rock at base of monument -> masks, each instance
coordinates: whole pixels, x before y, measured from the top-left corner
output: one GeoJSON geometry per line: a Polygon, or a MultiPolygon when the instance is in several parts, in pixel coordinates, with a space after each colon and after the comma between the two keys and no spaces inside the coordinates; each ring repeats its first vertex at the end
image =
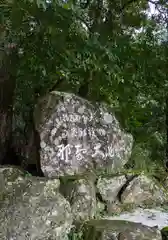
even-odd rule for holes
{"type": "Polygon", "coordinates": [[[139,240],[162,240],[161,232],[159,231],[157,227],[149,227],[144,225],[140,223],[131,222],[122,220],[91,220],[85,225],[84,229],[84,239],[87,240],[139,240]]]}

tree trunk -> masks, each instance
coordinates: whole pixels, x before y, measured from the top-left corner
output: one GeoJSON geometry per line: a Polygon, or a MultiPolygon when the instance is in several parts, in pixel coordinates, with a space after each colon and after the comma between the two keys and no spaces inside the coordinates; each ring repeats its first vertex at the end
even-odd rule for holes
{"type": "Polygon", "coordinates": [[[21,164],[22,168],[28,171],[33,175],[39,176],[43,177],[44,176],[42,170],[41,171],[40,156],[40,137],[35,127],[33,115],[33,110],[32,110],[29,115],[29,117],[26,122],[25,134],[26,138],[26,142],[24,150],[24,158],[21,164]]]}
{"type": "Polygon", "coordinates": [[[166,162],[165,163],[166,167],[166,171],[168,171],[168,96],[166,99],[166,162]]]}
{"type": "Polygon", "coordinates": [[[4,51],[1,50],[0,53],[1,60],[0,67],[0,164],[4,164],[5,158],[9,148],[10,148],[12,133],[12,124],[13,104],[13,100],[16,83],[16,77],[14,73],[16,70],[14,67],[13,63],[16,63],[16,54],[13,50],[15,49],[12,49],[12,53],[8,54],[4,51]]]}

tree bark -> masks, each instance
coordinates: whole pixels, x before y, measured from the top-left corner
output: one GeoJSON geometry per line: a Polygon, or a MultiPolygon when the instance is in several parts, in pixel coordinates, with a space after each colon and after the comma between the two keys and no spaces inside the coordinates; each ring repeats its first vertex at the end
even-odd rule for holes
{"type": "Polygon", "coordinates": [[[167,173],[168,171],[168,97],[166,97],[166,125],[165,123],[166,127],[166,161],[165,164],[167,173]]]}
{"type": "Polygon", "coordinates": [[[41,169],[40,158],[40,137],[35,127],[33,115],[33,110],[32,110],[29,115],[29,117],[26,122],[25,134],[26,138],[26,143],[24,147],[24,158],[21,164],[21,167],[27,171],[34,175],[43,177],[44,175],[41,169]]]}
{"type": "Polygon", "coordinates": [[[3,52],[1,49],[0,54],[1,59],[0,68],[0,164],[4,164],[5,158],[9,148],[10,148],[12,133],[12,124],[13,104],[13,100],[16,83],[16,78],[15,74],[16,70],[14,67],[16,62],[16,53],[13,48],[12,50],[8,55],[4,48],[3,52]]]}

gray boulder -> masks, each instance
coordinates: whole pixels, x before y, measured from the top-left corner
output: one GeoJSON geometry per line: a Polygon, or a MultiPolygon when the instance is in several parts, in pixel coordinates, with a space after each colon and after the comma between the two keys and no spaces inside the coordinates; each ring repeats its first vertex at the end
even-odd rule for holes
{"type": "Polygon", "coordinates": [[[107,176],[99,177],[97,184],[97,190],[101,196],[101,197],[106,204],[106,209],[109,214],[119,213],[127,209],[127,210],[132,209],[138,206],[152,205],[156,205],[166,203],[168,200],[168,195],[164,187],[157,181],[155,179],[141,173],[141,174],[133,176],[127,177],[127,179],[125,175],[116,176],[112,177],[113,176],[107,176]]]}
{"type": "Polygon", "coordinates": [[[166,191],[163,186],[153,179],[148,177],[143,174],[142,174],[132,179],[134,180],[130,181],[128,185],[125,189],[121,195],[121,202],[125,204],[133,204],[131,203],[138,204],[150,204],[157,203],[161,204],[167,201],[168,199],[168,195],[166,191]]]}
{"type": "Polygon", "coordinates": [[[0,194],[1,198],[0,205],[0,240],[44,240],[48,239],[55,240],[68,240],[68,234],[72,226],[72,216],[70,206],[68,202],[59,192],[59,187],[60,183],[58,179],[50,180],[45,180],[41,178],[29,177],[24,177],[20,171],[12,168],[4,168],[0,170],[0,178],[3,183],[3,189],[0,189],[0,194]]]}
{"type": "Polygon", "coordinates": [[[127,182],[125,175],[119,175],[121,176],[109,177],[99,177],[98,181],[97,182],[97,190],[100,194],[103,200],[106,204],[106,209],[108,213],[120,213],[121,211],[121,204],[119,201],[119,194],[122,188],[127,182]]]}
{"type": "Polygon", "coordinates": [[[126,164],[130,157],[133,143],[133,139],[131,135],[126,133],[121,130],[119,123],[113,113],[111,113],[111,109],[103,105],[93,105],[88,101],[73,94],[53,91],[38,101],[34,112],[34,116],[36,128],[39,133],[41,141],[41,150],[40,154],[41,158],[41,167],[45,176],[50,177],[67,175],[81,174],[90,169],[103,169],[114,170],[121,169],[126,164]]]}
{"type": "Polygon", "coordinates": [[[79,222],[88,220],[92,218],[96,215],[97,210],[96,199],[96,193],[94,183],[89,177],[82,177],[73,181],[67,181],[66,180],[64,184],[61,184],[60,191],[66,198],[70,203],[74,221],[77,223],[79,222]]]}
{"type": "Polygon", "coordinates": [[[98,181],[97,182],[97,188],[101,195],[103,199],[103,200],[107,201],[112,202],[116,201],[117,199],[118,194],[122,187],[126,184],[127,180],[124,174],[120,176],[111,177],[99,177],[98,181]]]}
{"type": "Polygon", "coordinates": [[[92,221],[88,222],[85,228],[85,238],[83,239],[90,240],[162,240],[161,232],[159,231],[157,227],[149,227],[144,225],[140,223],[136,223],[128,221],[120,220],[90,220],[92,221]]]}

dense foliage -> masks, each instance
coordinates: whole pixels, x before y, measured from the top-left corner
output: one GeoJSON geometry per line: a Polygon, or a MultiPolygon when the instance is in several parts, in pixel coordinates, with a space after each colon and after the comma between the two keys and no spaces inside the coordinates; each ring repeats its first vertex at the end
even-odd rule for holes
{"type": "Polygon", "coordinates": [[[0,4],[0,43],[2,47],[7,43],[14,42],[19,48],[19,60],[17,64],[17,85],[15,91],[14,111],[18,128],[23,128],[38,97],[54,89],[73,92],[93,101],[106,102],[113,107],[124,128],[132,133],[135,139],[135,144],[130,165],[136,168],[145,168],[156,171],[164,166],[166,139],[166,128],[165,124],[166,108],[165,102],[168,83],[167,79],[168,73],[167,63],[168,47],[166,40],[166,33],[167,5],[166,1],[154,1],[158,14],[150,17],[147,13],[150,1],[143,0],[131,1],[127,0],[117,1],[89,0],[91,1],[69,0],[65,1],[57,0],[46,1],[42,0],[2,0],[0,4]]]}

